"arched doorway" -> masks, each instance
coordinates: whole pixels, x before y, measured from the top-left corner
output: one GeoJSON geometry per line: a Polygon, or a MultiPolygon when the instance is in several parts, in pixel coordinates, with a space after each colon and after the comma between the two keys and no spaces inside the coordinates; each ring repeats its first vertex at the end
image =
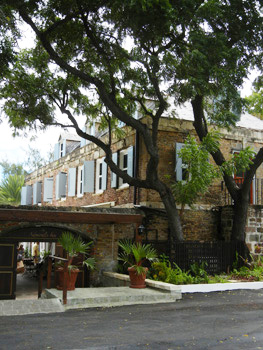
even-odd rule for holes
{"type": "MultiPolygon", "coordinates": [[[[58,224],[59,225],[54,224],[50,225],[45,224],[41,225],[37,224],[32,224],[15,227],[12,227],[1,232],[0,237],[0,299],[16,299],[17,281],[17,275],[16,271],[17,263],[17,246],[19,242],[35,242],[56,243],[61,234],[66,231],[70,232],[77,236],[81,236],[83,240],[90,241],[91,239],[78,230],[71,227],[58,224]]],[[[87,287],[89,284],[89,275],[84,266],[78,277],[77,287],[87,287]]],[[[63,257],[63,250],[57,246],[56,255],[63,257]]],[[[21,279],[19,275],[19,281],[25,284],[25,280],[21,279]]],[[[32,288],[32,280],[30,283],[32,288]]],[[[36,287],[37,289],[37,282],[36,287]]]]}

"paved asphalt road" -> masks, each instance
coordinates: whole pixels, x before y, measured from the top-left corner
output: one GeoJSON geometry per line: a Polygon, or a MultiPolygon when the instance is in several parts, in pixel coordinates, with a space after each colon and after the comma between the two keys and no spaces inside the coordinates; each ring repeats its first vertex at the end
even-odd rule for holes
{"type": "Polygon", "coordinates": [[[241,291],[185,295],[182,300],[171,304],[141,305],[119,307],[103,309],[72,310],[61,314],[43,314],[23,316],[12,316],[0,317],[0,350],[7,350],[63,350],[83,349],[94,350],[158,350],[181,350],[185,349],[204,350],[263,349],[263,290],[251,291],[241,291]]]}

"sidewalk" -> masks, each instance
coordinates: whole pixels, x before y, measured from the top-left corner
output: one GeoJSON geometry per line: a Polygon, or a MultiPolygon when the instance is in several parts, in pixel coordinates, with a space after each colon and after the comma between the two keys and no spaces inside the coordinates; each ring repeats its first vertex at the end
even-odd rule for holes
{"type": "Polygon", "coordinates": [[[0,301],[0,316],[23,315],[39,313],[50,313],[63,312],[70,309],[77,309],[103,307],[108,307],[128,305],[167,303],[172,303],[181,298],[181,293],[177,293],[176,295],[160,290],[150,288],[140,289],[134,289],[127,287],[102,287],[98,288],[77,288],[73,291],[68,291],[67,296],[67,305],[62,305],[62,291],[55,289],[44,290],[41,299],[23,300],[4,300],[0,301]]]}
{"type": "MultiPolygon", "coordinates": [[[[62,305],[62,291],[55,289],[44,290],[41,299],[37,299],[34,293],[30,294],[33,299],[29,299],[29,295],[20,294],[20,299],[14,300],[0,300],[0,316],[23,315],[41,313],[57,313],[64,312],[70,309],[78,309],[120,306],[125,305],[129,305],[167,303],[173,303],[177,300],[182,298],[182,294],[193,293],[200,293],[219,292],[235,290],[243,290],[247,289],[254,290],[263,289],[263,282],[220,283],[216,284],[206,284],[184,285],[179,286],[150,280],[146,280],[147,288],[143,289],[133,289],[126,286],[112,287],[88,288],[76,288],[75,291],[69,291],[67,294],[67,305],[62,305]]],[[[122,279],[127,277],[122,275],[122,279]]]]}

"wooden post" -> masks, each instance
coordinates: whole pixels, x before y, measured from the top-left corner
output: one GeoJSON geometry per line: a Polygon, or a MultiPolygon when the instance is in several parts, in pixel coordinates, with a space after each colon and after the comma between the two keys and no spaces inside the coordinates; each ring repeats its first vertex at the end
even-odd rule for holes
{"type": "Polygon", "coordinates": [[[68,266],[69,262],[67,260],[64,264],[63,272],[64,276],[63,281],[63,305],[66,305],[67,303],[67,280],[68,266]]]}
{"type": "Polygon", "coordinates": [[[40,298],[42,293],[43,287],[43,272],[41,268],[40,271],[40,272],[38,280],[38,298],[40,298]]]}
{"type": "Polygon", "coordinates": [[[47,289],[50,289],[51,287],[51,280],[52,264],[52,259],[49,255],[48,260],[48,266],[47,281],[47,289]]]}

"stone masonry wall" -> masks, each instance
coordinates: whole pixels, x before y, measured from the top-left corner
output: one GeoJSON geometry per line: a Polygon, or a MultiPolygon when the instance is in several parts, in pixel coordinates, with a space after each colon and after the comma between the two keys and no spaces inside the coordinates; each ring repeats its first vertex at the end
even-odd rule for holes
{"type": "MultiPolygon", "coordinates": [[[[245,240],[249,249],[252,254],[263,254],[263,206],[256,205],[254,206],[251,205],[248,210],[246,230],[246,236],[245,240]]],[[[222,235],[226,240],[230,240],[231,235],[231,231],[233,223],[233,210],[232,206],[228,206],[223,208],[222,209],[221,221],[222,235]]]]}

